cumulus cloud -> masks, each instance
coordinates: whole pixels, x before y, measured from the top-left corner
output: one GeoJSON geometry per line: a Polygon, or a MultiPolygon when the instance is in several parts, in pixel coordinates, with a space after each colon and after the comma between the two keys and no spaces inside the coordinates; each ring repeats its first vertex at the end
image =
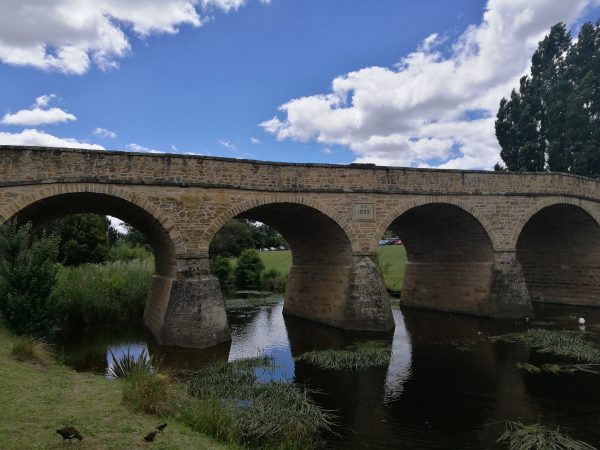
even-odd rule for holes
{"type": "Polygon", "coordinates": [[[34,104],[31,109],[27,109],[21,110],[15,113],[6,113],[0,121],[0,123],[7,125],[15,125],[30,126],[54,124],[76,120],[75,116],[60,109],[55,107],[47,109],[49,102],[56,98],[55,94],[50,94],[37,97],[34,104]]]}
{"type": "Polygon", "coordinates": [[[261,142],[261,140],[257,138],[253,137],[251,137],[250,140],[251,143],[257,145],[255,144],[260,144],[261,142]]]}
{"type": "Polygon", "coordinates": [[[111,131],[104,128],[99,127],[95,129],[94,129],[92,133],[97,136],[105,138],[113,139],[117,137],[116,133],[111,131]]]}
{"type": "Polygon", "coordinates": [[[117,59],[126,56],[130,51],[130,43],[126,31],[131,30],[140,38],[163,33],[174,34],[183,26],[199,27],[203,24],[205,12],[215,9],[227,12],[240,8],[248,0],[134,0],[130,1],[114,0],[91,1],[71,0],[0,0],[0,62],[18,66],[30,66],[44,70],[52,70],[70,74],[84,74],[94,64],[104,71],[118,66],[117,59]]]}
{"type": "Polygon", "coordinates": [[[291,100],[280,107],[283,117],[278,116],[259,124],[280,140],[289,139],[343,145],[354,151],[358,162],[428,167],[432,166],[450,168],[491,168],[499,159],[499,148],[494,135],[494,118],[500,99],[508,94],[528,68],[533,51],[552,25],[560,21],[572,24],[595,0],[574,0],[549,4],[548,0],[488,0],[482,22],[468,27],[450,47],[449,51],[442,51],[439,44],[444,41],[437,33],[426,37],[415,51],[406,56],[395,67],[367,67],[333,79],[331,92],[291,100]]]}
{"type": "Polygon", "coordinates": [[[81,148],[101,150],[105,148],[96,144],[92,144],[84,142],[71,138],[62,138],[34,129],[26,129],[18,133],[0,132],[0,144],[5,145],[35,146],[58,147],[81,148]]]}

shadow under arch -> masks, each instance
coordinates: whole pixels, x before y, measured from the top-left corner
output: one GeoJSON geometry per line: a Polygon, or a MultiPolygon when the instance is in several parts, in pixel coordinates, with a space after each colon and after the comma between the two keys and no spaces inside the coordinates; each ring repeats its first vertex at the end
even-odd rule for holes
{"type": "Polygon", "coordinates": [[[521,230],[516,245],[518,259],[521,264],[528,290],[533,301],[579,305],[600,306],[600,226],[594,217],[583,208],[577,205],[565,203],[557,203],[542,207],[530,217],[521,230]]]}
{"type": "Polygon", "coordinates": [[[482,224],[470,213],[455,205],[444,203],[430,203],[410,208],[392,221],[389,227],[402,241],[406,249],[407,258],[401,304],[430,309],[479,315],[494,315],[495,307],[490,300],[494,271],[494,248],[491,240],[482,224]]]}
{"type": "Polygon", "coordinates": [[[386,292],[380,279],[370,283],[369,276],[375,275],[379,276],[376,266],[371,262],[373,273],[366,275],[367,270],[361,267],[369,262],[360,261],[353,255],[352,244],[344,229],[331,217],[314,207],[292,202],[274,202],[252,207],[240,212],[234,217],[265,223],[280,232],[289,244],[292,252],[292,266],[288,277],[284,306],[284,313],[344,329],[387,331],[394,327],[393,319],[386,292]],[[368,299],[365,295],[366,287],[373,293],[368,299]]]}
{"type": "Polygon", "coordinates": [[[37,227],[51,220],[72,214],[89,213],[114,216],[130,224],[142,233],[148,240],[153,250],[155,258],[155,272],[150,285],[144,311],[144,323],[156,338],[162,336],[165,316],[167,311],[173,282],[176,278],[176,247],[170,234],[159,219],[144,208],[119,196],[102,193],[81,191],[77,192],[55,193],[42,198],[35,199],[25,206],[15,212],[11,218],[24,222],[30,221],[37,227]]]}

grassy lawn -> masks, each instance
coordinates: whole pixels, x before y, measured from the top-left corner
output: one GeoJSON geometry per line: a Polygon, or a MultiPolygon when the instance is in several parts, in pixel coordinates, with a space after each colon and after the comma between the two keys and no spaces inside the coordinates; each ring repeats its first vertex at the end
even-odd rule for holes
{"type": "Polygon", "coordinates": [[[388,290],[395,292],[401,291],[403,285],[404,275],[404,270],[406,262],[406,252],[403,245],[391,245],[389,246],[382,246],[378,247],[379,266],[383,274],[385,284],[388,290]]]}
{"type": "Polygon", "coordinates": [[[280,250],[282,251],[260,252],[260,256],[262,261],[265,266],[265,270],[275,269],[284,275],[288,273],[291,267],[292,261],[292,256],[290,250],[280,250]]]}
{"type": "MultiPolygon", "coordinates": [[[[403,285],[404,273],[404,268],[406,261],[406,254],[404,246],[400,245],[392,245],[378,247],[379,264],[383,275],[386,286],[389,290],[396,292],[400,291],[403,285]]],[[[291,266],[291,251],[260,252],[260,256],[265,266],[266,270],[273,268],[283,274],[287,274],[291,266]]]]}
{"type": "Polygon", "coordinates": [[[149,445],[142,437],[162,420],[149,415],[133,413],[121,404],[121,386],[116,382],[110,382],[100,376],[76,372],[60,364],[51,364],[47,367],[38,366],[25,362],[17,362],[8,356],[15,338],[0,326],[0,404],[2,408],[0,424],[0,449],[39,449],[62,448],[111,449],[139,449],[151,447],[155,449],[223,449],[227,448],[173,420],[165,420],[168,424],[167,430],[149,445]],[[73,446],[63,445],[61,437],[54,431],[65,426],[75,426],[84,438],[82,442],[74,441],[73,446]]]}

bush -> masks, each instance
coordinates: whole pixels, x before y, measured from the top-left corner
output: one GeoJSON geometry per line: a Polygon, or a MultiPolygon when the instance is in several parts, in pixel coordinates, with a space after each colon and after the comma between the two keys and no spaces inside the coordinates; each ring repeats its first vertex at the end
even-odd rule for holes
{"type": "Polygon", "coordinates": [[[287,281],[287,275],[283,275],[275,269],[270,269],[263,272],[261,276],[262,280],[262,287],[266,290],[272,292],[285,292],[287,281]]]}
{"type": "Polygon", "coordinates": [[[264,268],[264,265],[257,250],[253,249],[247,249],[243,251],[238,259],[237,264],[234,270],[235,282],[237,288],[242,289],[255,289],[259,287],[261,280],[260,275],[264,268]]]}
{"type": "Polygon", "coordinates": [[[36,237],[32,235],[30,223],[20,227],[15,220],[0,227],[0,309],[7,325],[17,334],[44,335],[49,333],[54,323],[54,317],[48,302],[49,297],[56,280],[57,272],[58,242],[57,238],[43,235],[36,237]]]}
{"type": "Polygon", "coordinates": [[[51,301],[63,324],[80,324],[103,323],[120,320],[137,318],[142,317],[149,286],[154,271],[152,262],[135,260],[127,262],[120,261],[98,265],[89,264],[76,267],[61,267],[56,285],[51,295],[51,301]]]}
{"type": "Polygon", "coordinates": [[[223,256],[218,255],[213,258],[211,262],[211,271],[219,280],[221,287],[224,288],[230,283],[232,274],[232,266],[230,260],[230,258],[223,256]]]}

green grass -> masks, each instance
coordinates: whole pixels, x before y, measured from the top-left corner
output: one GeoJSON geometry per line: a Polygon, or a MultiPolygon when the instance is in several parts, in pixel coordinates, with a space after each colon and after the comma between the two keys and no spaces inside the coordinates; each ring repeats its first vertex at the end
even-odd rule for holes
{"type": "MultiPolygon", "coordinates": [[[[389,246],[380,246],[377,250],[379,260],[379,264],[387,289],[393,292],[400,292],[403,286],[404,274],[404,269],[406,262],[406,252],[404,246],[400,245],[391,245],[389,246]]],[[[292,261],[291,251],[288,250],[284,251],[260,252],[260,256],[266,270],[275,269],[283,275],[288,274],[291,267],[292,261]]]]}
{"type": "Polygon", "coordinates": [[[506,424],[506,430],[497,441],[499,443],[507,443],[509,450],[596,450],[596,448],[583,442],[574,440],[567,435],[558,430],[552,430],[538,424],[525,425],[519,422],[509,421],[506,424]]]}
{"type": "Polygon", "coordinates": [[[402,290],[404,278],[404,272],[406,261],[406,252],[403,245],[392,245],[388,246],[382,246],[378,247],[379,266],[382,272],[386,287],[390,292],[398,293],[402,290]]]}
{"type": "MultiPolygon", "coordinates": [[[[159,423],[158,417],[133,412],[122,403],[121,383],[106,380],[100,376],[76,372],[64,366],[51,362],[46,368],[14,360],[10,356],[10,350],[18,339],[0,326],[0,364],[2,375],[0,379],[0,403],[2,407],[2,419],[0,423],[0,448],[13,450],[30,449],[63,449],[71,446],[64,444],[54,430],[67,426],[75,426],[84,437],[82,443],[73,443],[72,448],[101,449],[144,449],[150,447],[142,438],[159,423]]],[[[212,449],[216,450],[228,448],[174,420],[168,420],[168,429],[156,439],[151,448],[165,450],[212,449]]]]}
{"type": "Polygon", "coordinates": [[[81,324],[104,323],[133,318],[138,318],[142,316],[151,279],[154,272],[153,262],[149,260],[133,260],[131,261],[119,261],[102,264],[88,264],[75,267],[61,267],[57,282],[51,294],[50,301],[62,325],[73,323],[81,324]]]}
{"type": "Polygon", "coordinates": [[[290,250],[283,250],[279,251],[259,252],[262,261],[265,267],[265,272],[273,269],[284,275],[288,274],[290,270],[292,263],[292,255],[290,250]]]}

